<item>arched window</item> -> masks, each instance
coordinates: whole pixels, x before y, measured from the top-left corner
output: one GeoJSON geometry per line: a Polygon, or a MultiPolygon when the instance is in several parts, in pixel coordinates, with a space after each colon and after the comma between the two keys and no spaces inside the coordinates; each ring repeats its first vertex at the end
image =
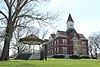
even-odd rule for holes
{"type": "Polygon", "coordinates": [[[73,44],[75,47],[78,43],[78,41],[77,37],[73,37],[72,42],[73,40],[73,44]]]}

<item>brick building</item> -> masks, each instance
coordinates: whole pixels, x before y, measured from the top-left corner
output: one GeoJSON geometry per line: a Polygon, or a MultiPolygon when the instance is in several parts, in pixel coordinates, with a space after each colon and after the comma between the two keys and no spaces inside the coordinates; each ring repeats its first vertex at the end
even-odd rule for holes
{"type": "Polygon", "coordinates": [[[74,27],[74,22],[71,16],[71,14],[69,14],[67,22],[67,30],[65,31],[59,31],[59,30],[55,33],[57,34],[51,34],[49,38],[49,41],[46,42],[47,48],[47,53],[48,57],[51,57],[55,55],[65,55],[65,57],[68,57],[74,54],[75,55],[77,55],[84,56],[82,55],[87,56],[88,54],[88,40],[83,36],[85,35],[77,33],[74,27]]]}

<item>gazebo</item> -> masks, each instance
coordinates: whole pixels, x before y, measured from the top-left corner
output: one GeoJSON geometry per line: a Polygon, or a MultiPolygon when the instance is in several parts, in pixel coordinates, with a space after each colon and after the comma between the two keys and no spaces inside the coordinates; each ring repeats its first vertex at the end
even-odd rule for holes
{"type": "MultiPolygon", "coordinates": [[[[47,52],[46,48],[44,52],[40,46],[43,42],[44,44],[44,40],[43,40],[39,38],[33,34],[30,35],[20,39],[19,38],[19,42],[26,44],[33,45],[39,45],[40,50],[40,54],[38,55],[34,55],[34,53],[32,53],[32,55],[28,58],[30,59],[28,60],[37,59],[43,60],[44,58],[47,59],[47,55],[46,57],[47,53],[47,52]]],[[[33,50],[34,52],[34,49],[33,50]]]]}
{"type": "Polygon", "coordinates": [[[20,42],[31,45],[39,45],[44,42],[43,40],[38,38],[38,37],[33,34],[30,35],[23,38],[19,39],[19,43],[20,42]]]}

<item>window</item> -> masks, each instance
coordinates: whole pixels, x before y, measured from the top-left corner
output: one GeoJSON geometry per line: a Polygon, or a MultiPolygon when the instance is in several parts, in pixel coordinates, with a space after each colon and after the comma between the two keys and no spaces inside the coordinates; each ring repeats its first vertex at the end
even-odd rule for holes
{"type": "Polygon", "coordinates": [[[51,48],[51,43],[49,43],[49,44],[51,48]]]}
{"type": "Polygon", "coordinates": [[[53,42],[50,42],[50,47],[53,47],[53,42]]]}
{"type": "Polygon", "coordinates": [[[86,42],[84,41],[82,41],[82,45],[85,46],[86,46],[86,42]]]}
{"type": "Polygon", "coordinates": [[[67,39],[62,39],[62,43],[65,44],[67,43],[67,39]]]}
{"type": "Polygon", "coordinates": [[[51,47],[53,47],[53,42],[51,42],[51,47]]]}
{"type": "Polygon", "coordinates": [[[59,39],[57,39],[57,45],[59,43],[59,39]]]}
{"type": "Polygon", "coordinates": [[[50,53],[51,55],[51,51],[50,49],[50,53]]]}
{"type": "Polygon", "coordinates": [[[48,53],[49,55],[49,51],[48,49],[48,53]]]}
{"type": "Polygon", "coordinates": [[[55,41],[55,46],[56,44],[56,39],[55,41]]]}
{"type": "Polygon", "coordinates": [[[72,42],[73,40],[73,44],[75,47],[78,43],[78,41],[77,37],[73,37],[72,42]]]}
{"type": "Polygon", "coordinates": [[[69,25],[72,27],[74,25],[69,25]]]}
{"type": "Polygon", "coordinates": [[[52,55],[53,53],[53,48],[51,51],[52,55]]]}
{"type": "Polygon", "coordinates": [[[54,48],[54,54],[56,54],[56,48],[54,48]]]}
{"type": "Polygon", "coordinates": [[[62,47],[62,49],[63,53],[67,53],[67,47],[62,47]]]}
{"type": "Polygon", "coordinates": [[[57,47],[57,53],[59,53],[59,47],[57,47]]]}
{"type": "Polygon", "coordinates": [[[55,47],[55,51],[56,53],[56,49],[55,47]]]}
{"type": "Polygon", "coordinates": [[[85,56],[87,54],[87,50],[86,49],[82,49],[82,52],[85,56]]]}

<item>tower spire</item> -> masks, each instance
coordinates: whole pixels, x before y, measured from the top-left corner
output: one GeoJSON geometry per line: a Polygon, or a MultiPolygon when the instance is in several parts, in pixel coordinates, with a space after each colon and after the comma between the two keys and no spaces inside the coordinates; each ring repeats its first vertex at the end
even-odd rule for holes
{"type": "Polygon", "coordinates": [[[74,22],[72,18],[70,12],[68,18],[67,22],[70,21],[74,22]]]}
{"type": "Polygon", "coordinates": [[[68,17],[67,24],[67,30],[70,29],[74,29],[74,22],[72,18],[70,12],[68,17]]]}

